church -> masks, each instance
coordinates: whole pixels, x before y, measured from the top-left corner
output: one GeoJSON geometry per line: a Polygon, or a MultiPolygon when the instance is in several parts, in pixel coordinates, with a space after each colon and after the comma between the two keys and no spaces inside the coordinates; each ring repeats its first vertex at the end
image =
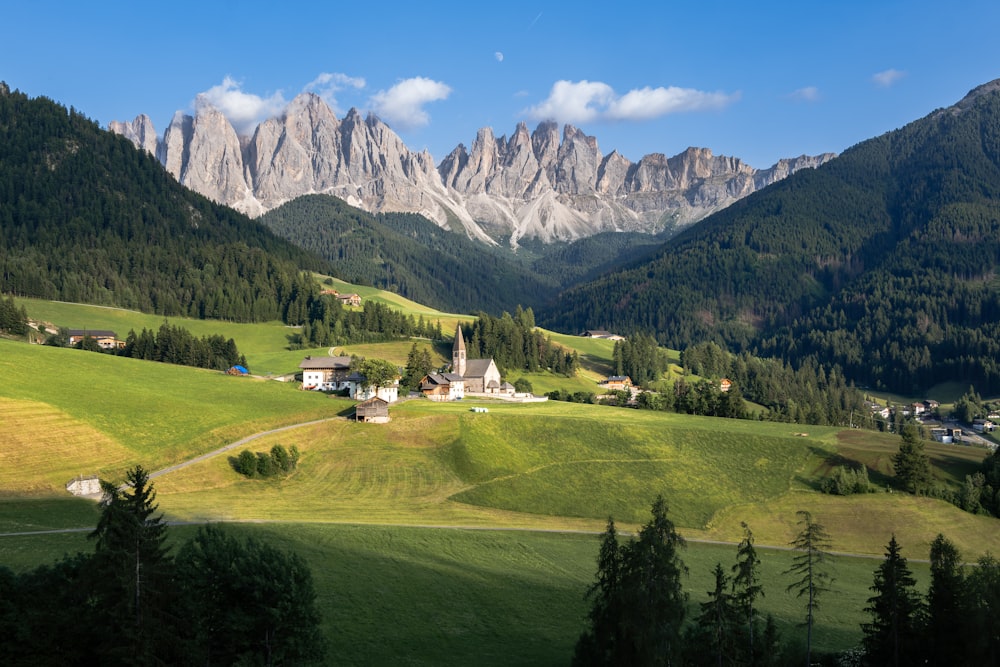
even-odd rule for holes
{"type": "Polygon", "coordinates": [[[500,393],[502,385],[500,372],[493,359],[467,359],[467,354],[461,326],[456,326],[456,335],[453,348],[452,365],[452,372],[463,377],[464,381],[464,390],[468,393],[500,393]]]}

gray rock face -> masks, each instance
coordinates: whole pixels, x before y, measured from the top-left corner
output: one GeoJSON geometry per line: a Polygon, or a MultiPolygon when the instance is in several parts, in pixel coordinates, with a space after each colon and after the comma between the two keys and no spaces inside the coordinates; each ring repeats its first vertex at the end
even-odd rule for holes
{"type": "Polygon", "coordinates": [[[130,123],[112,122],[108,128],[154,154],[183,185],[255,217],[298,196],[314,193],[332,194],[364,210],[421,213],[444,227],[456,228],[484,242],[517,244],[521,238],[536,238],[544,242],[572,240],[604,231],[626,230],[656,233],[669,226],[688,225],[800,169],[815,167],[834,157],[830,154],[782,160],[769,169],[756,170],[736,158],[714,155],[707,149],[691,148],[672,158],[654,152],[634,164],[615,151],[603,156],[596,139],[567,124],[560,140],[559,127],[553,122],[541,122],[533,133],[521,122],[510,137],[496,137],[491,127],[480,129],[469,151],[461,144],[436,166],[428,152],[412,153],[392,130],[372,114],[365,118],[354,108],[340,121],[317,95],[305,93],[295,98],[281,116],[262,122],[251,137],[240,138],[225,117],[204,100],[199,100],[194,118],[178,112],[158,143],[151,121],[143,114],[130,123]]]}
{"type": "Polygon", "coordinates": [[[147,151],[152,155],[157,156],[158,138],[151,120],[147,114],[141,114],[130,122],[112,121],[109,125],[109,130],[128,139],[137,147],[147,151]]]}

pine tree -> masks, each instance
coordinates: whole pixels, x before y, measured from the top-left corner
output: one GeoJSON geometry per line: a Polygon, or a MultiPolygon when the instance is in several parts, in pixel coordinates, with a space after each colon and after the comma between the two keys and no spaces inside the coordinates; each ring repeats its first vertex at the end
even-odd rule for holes
{"type": "Polygon", "coordinates": [[[125,485],[120,487],[106,480],[100,482],[104,496],[101,505],[101,516],[95,529],[89,536],[96,541],[93,563],[98,618],[91,621],[106,624],[106,631],[101,635],[110,645],[99,647],[99,652],[112,662],[133,660],[140,663],[150,664],[165,655],[164,645],[172,643],[169,630],[172,624],[170,614],[172,562],[165,543],[167,527],[161,515],[157,515],[156,493],[149,481],[149,476],[140,465],[127,471],[125,485]]]}
{"type": "Polygon", "coordinates": [[[681,631],[686,613],[687,596],[682,589],[681,576],[687,574],[687,569],[680,558],[679,550],[685,546],[683,538],[677,533],[673,523],[667,518],[667,506],[663,496],[658,496],[652,506],[652,519],[640,529],[637,539],[629,544],[626,555],[623,582],[625,593],[624,616],[627,641],[634,649],[634,654],[626,657],[634,664],[656,665],[669,664],[679,655],[681,631]]]}
{"type": "Polygon", "coordinates": [[[709,600],[700,605],[701,613],[698,619],[698,624],[702,630],[706,632],[712,651],[713,662],[720,667],[734,659],[736,650],[736,630],[740,621],[740,611],[734,595],[729,592],[730,582],[720,562],[717,564],[713,572],[715,584],[714,589],[708,592],[709,600]]]}
{"type": "Polygon", "coordinates": [[[819,606],[819,597],[828,591],[832,580],[827,570],[830,561],[829,548],[829,536],[822,525],[814,521],[810,512],[799,510],[797,514],[801,528],[795,539],[790,543],[794,549],[802,553],[792,558],[792,566],[783,574],[792,574],[798,578],[787,587],[787,591],[795,591],[798,597],[806,597],[806,623],[807,630],[806,653],[806,665],[811,663],[812,632],[815,613],[819,606]]]}
{"type": "Polygon", "coordinates": [[[871,623],[861,623],[864,634],[863,644],[869,664],[899,666],[916,664],[922,656],[918,648],[919,639],[918,620],[921,609],[921,602],[915,590],[915,581],[894,535],[888,545],[885,559],[875,572],[873,583],[870,590],[875,594],[868,599],[868,605],[865,609],[872,617],[871,623]]]}
{"type": "Polygon", "coordinates": [[[760,559],[756,553],[753,535],[748,525],[744,521],[741,525],[744,531],[744,539],[738,544],[737,555],[737,563],[732,567],[733,574],[732,585],[734,601],[745,626],[747,642],[747,654],[750,658],[751,664],[755,664],[754,629],[756,619],[759,614],[754,605],[757,597],[764,597],[763,587],[760,582],[760,559]]]}
{"type": "Polygon", "coordinates": [[[962,658],[967,652],[968,623],[965,618],[968,605],[965,580],[962,570],[961,555],[956,546],[939,533],[931,545],[930,554],[931,581],[927,596],[927,618],[926,637],[930,664],[943,666],[963,662],[962,658]]]}
{"type": "Polygon", "coordinates": [[[622,650],[621,635],[623,549],[618,540],[614,520],[609,518],[605,532],[601,535],[601,545],[598,558],[596,580],[587,593],[592,605],[588,617],[591,625],[581,636],[577,643],[573,660],[573,665],[615,665],[618,652],[622,650]]]}
{"type": "Polygon", "coordinates": [[[915,425],[911,423],[907,423],[902,427],[901,432],[902,441],[897,454],[893,456],[894,471],[901,486],[909,492],[915,494],[924,493],[930,489],[932,478],[929,460],[926,454],[915,425]]]}

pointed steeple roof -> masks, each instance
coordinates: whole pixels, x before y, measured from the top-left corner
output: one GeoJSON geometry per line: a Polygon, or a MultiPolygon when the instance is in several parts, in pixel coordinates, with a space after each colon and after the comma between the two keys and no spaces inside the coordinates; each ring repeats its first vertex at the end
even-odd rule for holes
{"type": "Polygon", "coordinates": [[[460,352],[458,351],[465,352],[465,345],[461,325],[456,326],[456,335],[454,344],[453,349],[453,353],[460,352]]]}

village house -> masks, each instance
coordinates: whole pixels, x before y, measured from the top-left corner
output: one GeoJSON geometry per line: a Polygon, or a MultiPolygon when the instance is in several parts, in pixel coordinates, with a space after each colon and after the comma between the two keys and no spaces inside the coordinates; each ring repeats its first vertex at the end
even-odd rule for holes
{"type": "Polygon", "coordinates": [[[464,396],[464,380],[462,376],[456,373],[433,373],[424,377],[420,383],[420,391],[423,396],[434,401],[446,401],[461,400],[464,396]]]}
{"type": "Polygon", "coordinates": [[[720,392],[725,393],[729,391],[732,387],[732,381],[726,378],[722,378],[719,383],[719,388],[720,392]]]}
{"type": "Polygon", "coordinates": [[[980,419],[982,418],[973,420],[973,430],[980,433],[992,432],[996,428],[995,423],[988,419],[980,419]]]}
{"type": "Polygon", "coordinates": [[[390,419],[388,410],[389,402],[378,397],[372,397],[358,404],[355,408],[355,420],[370,423],[387,423],[390,419]]]}
{"type": "Polygon", "coordinates": [[[320,291],[320,295],[327,295],[332,296],[339,300],[344,306],[359,306],[363,303],[360,295],[354,293],[348,294],[340,294],[336,289],[324,289],[320,291]]]}
{"type": "Polygon", "coordinates": [[[363,303],[360,295],[352,293],[353,294],[337,294],[336,297],[343,305],[348,306],[359,306],[363,303]]]}
{"type": "Polygon", "coordinates": [[[627,376],[610,376],[605,380],[601,381],[599,385],[609,391],[618,391],[631,390],[633,386],[631,379],[627,376]]]}
{"type": "Polygon", "coordinates": [[[396,377],[391,385],[382,387],[367,386],[367,378],[362,374],[355,372],[350,375],[340,383],[339,390],[347,389],[350,398],[361,401],[366,401],[376,397],[381,399],[389,403],[394,403],[398,401],[398,394],[400,377],[396,377]]]}
{"type": "Polygon", "coordinates": [[[612,340],[616,341],[625,340],[623,336],[611,333],[611,332],[603,330],[587,330],[582,335],[583,337],[612,340]]]}
{"type": "Polygon", "coordinates": [[[116,332],[107,330],[69,329],[69,346],[75,346],[85,338],[88,337],[95,340],[98,346],[104,350],[113,350],[125,348],[125,341],[119,340],[116,332]]]}
{"type": "Polygon", "coordinates": [[[327,390],[332,391],[341,389],[340,385],[351,373],[351,358],[346,356],[326,357],[316,357],[308,356],[298,365],[302,372],[302,389],[311,390],[327,390]]]}

